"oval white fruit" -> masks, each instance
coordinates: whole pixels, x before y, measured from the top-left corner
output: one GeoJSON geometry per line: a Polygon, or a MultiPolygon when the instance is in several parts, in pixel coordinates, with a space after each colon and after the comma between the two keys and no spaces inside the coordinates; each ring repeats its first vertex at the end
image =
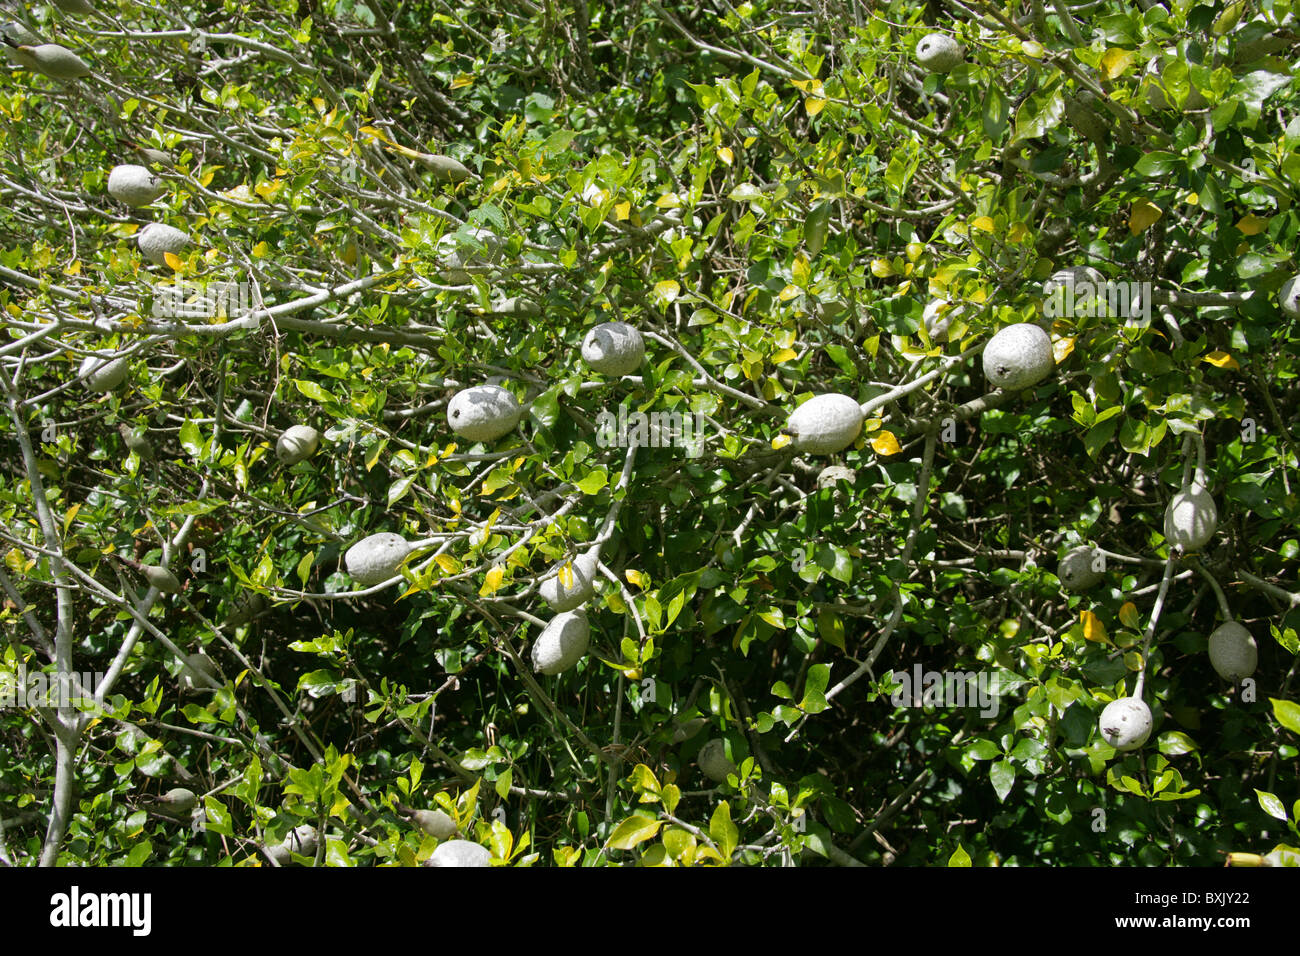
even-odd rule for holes
{"type": "Polygon", "coordinates": [[[1044,284],[1043,291],[1044,297],[1050,297],[1060,290],[1068,292],[1072,297],[1073,304],[1077,307],[1094,302],[1105,280],[1104,276],[1095,268],[1088,266],[1069,266],[1056,271],[1044,284]]]}
{"type": "Polygon", "coordinates": [[[131,164],[117,165],[110,172],[107,184],[107,190],[112,197],[132,207],[146,206],[153,202],[165,192],[166,188],[161,178],[143,166],[131,164]]]}
{"type": "Polygon", "coordinates": [[[438,846],[424,865],[432,867],[490,867],[491,854],[489,850],[479,844],[465,840],[449,840],[438,846]]]}
{"type": "Polygon", "coordinates": [[[457,828],[455,822],[450,815],[441,809],[433,810],[415,810],[412,814],[413,819],[423,832],[441,841],[447,840],[455,834],[457,828]]]}
{"type": "Polygon", "coordinates": [[[459,183],[469,178],[472,174],[471,170],[455,159],[441,154],[424,154],[421,159],[430,170],[434,178],[441,181],[453,183],[459,183]]]}
{"type": "Polygon", "coordinates": [[[571,667],[581,659],[589,646],[590,630],[585,615],[579,611],[560,613],[549,622],[538,637],[532,649],[532,661],[535,670],[547,675],[555,675],[571,667]]]}
{"type": "Polygon", "coordinates": [[[182,687],[187,690],[211,690],[213,682],[220,686],[222,681],[216,665],[205,653],[194,653],[186,656],[180,677],[182,687]]]}
{"type": "Polygon", "coordinates": [[[835,488],[839,481],[845,481],[852,485],[856,480],[856,472],[852,469],[842,465],[830,465],[823,469],[817,476],[816,485],[818,489],[835,488]]]}
{"type": "Polygon", "coordinates": [[[314,427],[302,425],[293,425],[278,438],[275,451],[277,458],[283,465],[292,466],[312,456],[319,446],[320,434],[314,427]]]}
{"type": "Polygon", "coordinates": [[[860,404],[850,396],[838,393],[829,393],[815,396],[802,404],[790,415],[784,430],[793,437],[795,449],[812,454],[831,454],[849,447],[860,434],[864,418],[860,404]]]}
{"type": "Polygon", "coordinates": [[[189,236],[179,229],[163,223],[149,223],[140,232],[137,237],[138,246],[142,254],[151,262],[157,265],[167,265],[165,255],[169,253],[179,256],[191,242],[189,236]]]}
{"type": "Polygon", "coordinates": [[[89,75],[91,71],[88,65],[74,52],[55,43],[44,43],[33,46],[29,46],[17,52],[26,54],[22,61],[25,65],[33,66],[40,72],[53,79],[65,80],[80,78],[89,75]]]}
{"type": "Polygon", "coordinates": [[[1279,305],[1283,311],[1292,316],[1300,316],[1300,274],[1287,280],[1281,287],[1279,291],[1279,305]]]}
{"type": "Polygon", "coordinates": [[[366,587],[374,586],[397,576],[399,566],[410,552],[410,545],[404,538],[394,533],[382,532],[366,537],[349,548],[345,555],[345,565],[349,574],[360,584],[366,587]]]}
{"type": "Polygon", "coordinates": [[[1103,711],[1098,724],[1103,739],[1118,751],[1129,751],[1139,747],[1146,742],[1152,730],[1153,720],[1149,707],[1140,698],[1126,697],[1115,700],[1107,705],[1103,711]]]}
{"type": "Polygon", "coordinates": [[[506,389],[496,385],[482,385],[463,389],[452,398],[448,406],[448,423],[457,435],[475,442],[490,442],[504,436],[516,427],[522,415],[522,409],[513,394],[506,389]]]}
{"type": "Polygon", "coordinates": [[[1017,323],[1002,329],[989,340],[983,352],[983,366],[986,377],[991,385],[1011,391],[1025,389],[1041,381],[1051,373],[1055,364],[1050,336],[1038,325],[1031,323],[1017,323]]]}
{"type": "Polygon", "coordinates": [[[594,596],[594,584],[597,573],[598,557],[593,551],[580,555],[571,562],[572,584],[566,587],[558,574],[543,582],[538,589],[540,594],[554,612],[564,612],[574,610],[594,596]]]}
{"type": "Polygon", "coordinates": [[[1209,637],[1208,650],[1211,663],[1217,673],[1227,681],[1237,684],[1254,673],[1258,662],[1258,649],[1255,640],[1245,627],[1236,621],[1229,621],[1217,628],[1209,637]]]}
{"type": "Polygon", "coordinates": [[[945,299],[934,299],[927,304],[923,313],[923,321],[928,335],[932,342],[939,342],[946,339],[955,311],[954,304],[945,299]]]}
{"type": "Polygon", "coordinates": [[[964,52],[955,39],[944,34],[933,33],[927,35],[920,40],[916,48],[916,58],[918,63],[927,70],[937,73],[948,73],[964,60],[964,52]]]}
{"type": "Polygon", "coordinates": [[[725,783],[729,774],[737,773],[737,766],[726,756],[725,743],[721,738],[714,738],[706,742],[698,753],[696,761],[700,769],[706,777],[716,783],[725,783]]]}
{"type": "Polygon", "coordinates": [[[92,391],[105,392],[112,391],[123,384],[129,371],[129,363],[127,357],[111,358],[99,353],[93,353],[82,360],[78,375],[84,377],[84,385],[92,391]]]}
{"type": "Polygon", "coordinates": [[[634,372],[641,366],[645,351],[643,338],[638,330],[629,324],[621,322],[607,322],[596,326],[587,333],[582,344],[582,355],[584,360],[593,370],[609,376],[620,376],[634,372]]]}
{"type": "Polygon", "coordinates": [[[1203,547],[1213,538],[1217,528],[1218,515],[1213,498],[1204,486],[1193,483],[1186,488],[1174,495],[1166,509],[1164,525],[1165,536],[1172,547],[1180,547],[1185,551],[1197,550],[1203,547]]]}
{"type": "Polygon", "coordinates": [[[1063,587],[1068,591],[1077,592],[1088,590],[1099,583],[1105,575],[1094,566],[1098,563],[1099,553],[1089,546],[1081,546],[1071,550],[1062,558],[1058,566],[1057,575],[1063,587]]]}

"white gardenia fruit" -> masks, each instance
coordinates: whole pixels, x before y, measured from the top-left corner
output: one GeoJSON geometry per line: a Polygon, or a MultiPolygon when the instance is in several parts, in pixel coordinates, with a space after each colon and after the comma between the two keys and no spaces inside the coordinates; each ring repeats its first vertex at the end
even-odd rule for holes
{"type": "Polygon", "coordinates": [[[1107,705],[1100,718],[1098,726],[1104,740],[1118,751],[1129,751],[1137,748],[1146,742],[1152,730],[1153,720],[1149,707],[1140,698],[1126,697],[1115,700],[1107,705]]]}
{"type": "Polygon", "coordinates": [[[457,435],[475,442],[488,442],[493,441],[511,432],[517,425],[522,415],[522,408],[513,394],[503,387],[495,385],[482,385],[463,389],[452,398],[448,406],[448,423],[457,435]]]}
{"type": "Polygon", "coordinates": [[[532,649],[532,658],[534,669],[546,675],[556,675],[576,664],[586,652],[590,638],[590,629],[585,615],[579,610],[559,614],[549,622],[538,637],[532,649]]]}
{"type": "Polygon", "coordinates": [[[1100,555],[1094,548],[1082,546],[1071,550],[1062,558],[1058,566],[1057,575],[1063,587],[1068,591],[1079,592],[1090,589],[1099,583],[1105,575],[1096,568],[1100,555]]]}
{"type": "Polygon", "coordinates": [[[1032,323],[1018,323],[1002,329],[989,340],[983,352],[983,366],[986,377],[991,385],[1011,391],[1025,389],[1041,381],[1051,373],[1055,366],[1051,338],[1041,327],[1032,323]]]}
{"type": "Polygon", "coordinates": [[[420,159],[431,172],[434,178],[441,181],[453,183],[459,183],[469,178],[472,174],[471,170],[458,161],[451,157],[439,154],[421,154],[420,159]]]}
{"type": "Polygon", "coordinates": [[[79,371],[79,377],[84,377],[84,385],[92,391],[107,392],[116,389],[124,382],[129,371],[129,363],[126,357],[111,358],[98,353],[94,353],[83,359],[79,371]]]}
{"type": "Polygon", "coordinates": [[[934,299],[927,304],[923,313],[923,322],[931,342],[938,342],[946,339],[956,307],[954,304],[945,299],[934,299]]]}
{"type": "Polygon", "coordinates": [[[1195,482],[1172,497],[1165,514],[1164,534],[1172,547],[1180,547],[1185,551],[1197,550],[1203,547],[1213,538],[1217,528],[1218,514],[1213,498],[1203,485],[1195,482]]]}
{"type": "Polygon", "coordinates": [[[1254,673],[1258,662],[1258,650],[1255,640],[1244,626],[1234,620],[1223,624],[1210,635],[1208,646],[1210,661],[1216,672],[1227,681],[1237,684],[1254,673]]]}
{"type": "Polygon", "coordinates": [[[621,322],[608,322],[597,325],[588,332],[582,343],[582,358],[593,370],[609,376],[620,376],[631,373],[640,368],[645,353],[644,342],[640,332],[631,325],[621,322]]]}
{"type": "Polygon", "coordinates": [[[955,39],[944,34],[932,33],[923,37],[916,47],[916,58],[918,63],[927,70],[937,73],[947,73],[963,62],[964,54],[962,49],[955,39]]]}
{"type": "Polygon", "coordinates": [[[838,482],[842,480],[852,484],[856,482],[856,472],[852,469],[842,465],[830,465],[823,469],[817,476],[816,485],[818,489],[835,488],[838,482]]]}
{"type": "Polygon", "coordinates": [[[166,264],[165,254],[169,253],[179,256],[191,242],[189,236],[181,230],[163,223],[149,223],[141,230],[137,237],[138,246],[142,254],[152,263],[162,266],[166,264]]]}
{"type": "Polygon", "coordinates": [[[88,15],[94,13],[94,6],[87,0],[52,0],[53,4],[65,13],[88,15]]]}
{"type": "Polygon", "coordinates": [[[490,230],[482,227],[475,227],[470,230],[470,235],[479,243],[486,247],[486,255],[466,248],[463,253],[456,236],[452,234],[442,236],[435,245],[435,254],[443,261],[445,276],[450,283],[461,285],[471,282],[471,275],[466,269],[483,267],[496,257],[497,253],[503,244],[503,240],[490,230]]]}
{"type": "Polygon", "coordinates": [[[1279,291],[1279,304],[1283,311],[1292,316],[1300,316],[1300,274],[1289,279],[1284,283],[1279,291]]]}
{"type": "Polygon", "coordinates": [[[1100,288],[1105,282],[1104,276],[1095,268],[1088,266],[1070,266],[1056,271],[1044,284],[1043,291],[1044,297],[1049,297],[1061,289],[1073,290],[1075,286],[1080,286],[1079,291],[1074,293],[1074,302],[1076,306],[1086,302],[1094,301],[1100,288]],[[1084,288],[1084,283],[1091,284],[1091,290],[1084,288]]]}
{"type": "Polygon", "coordinates": [[[319,446],[320,434],[314,427],[302,425],[293,425],[282,434],[277,441],[275,452],[280,463],[286,466],[292,466],[312,456],[319,446]]]}
{"type": "Polygon", "coordinates": [[[18,59],[26,66],[33,67],[51,79],[66,80],[84,77],[90,74],[90,68],[78,55],[64,47],[53,43],[45,43],[32,46],[24,46],[16,52],[23,55],[18,59]]]}
{"type": "Polygon", "coordinates": [[[205,653],[194,653],[186,656],[181,673],[181,686],[187,690],[213,690],[212,683],[220,685],[222,680],[216,665],[205,653]]]}
{"type": "Polygon", "coordinates": [[[318,836],[316,831],[311,825],[301,825],[289,833],[281,843],[268,848],[268,852],[279,866],[289,866],[292,862],[292,852],[307,857],[315,856],[318,845],[318,836]]]}
{"type": "Polygon", "coordinates": [[[398,567],[411,551],[410,543],[396,533],[382,532],[366,537],[349,548],[345,555],[345,565],[349,574],[362,586],[369,587],[382,583],[398,575],[398,567]]]}
{"type": "Polygon", "coordinates": [[[139,207],[149,205],[167,191],[162,179],[144,166],[129,164],[115,166],[108,177],[107,190],[112,197],[132,207],[139,207]]]}
{"type": "Polygon", "coordinates": [[[700,769],[706,777],[716,783],[725,783],[729,774],[737,773],[737,766],[726,756],[725,743],[721,738],[714,738],[705,743],[697,755],[696,761],[700,769]]]}
{"type": "Polygon", "coordinates": [[[465,840],[450,840],[440,844],[424,865],[432,867],[490,867],[491,854],[489,850],[479,844],[465,840]]]}
{"type": "Polygon", "coordinates": [[[450,815],[441,809],[433,810],[414,810],[411,817],[423,832],[441,841],[447,840],[455,834],[457,828],[455,822],[450,815]]]}
{"type": "Polygon", "coordinates": [[[594,584],[598,571],[598,554],[593,550],[579,556],[571,562],[572,582],[571,586],[565,586],[558,574],[543,582],[539,588],[540,595],[555,612],[564,612],[573,610],[590,600],[594,593],[594,584]]]}
{"type": "Polygon", "coordinates": [[[838,393],[829,393],[815,396],[802,404],[790,415],[784,430],[794,438],[794,445],[797,450],[813,454],[830,454],[838,452],[850,446],[860,434],[864,418],[860,404],[850,396],[838,393]]]}

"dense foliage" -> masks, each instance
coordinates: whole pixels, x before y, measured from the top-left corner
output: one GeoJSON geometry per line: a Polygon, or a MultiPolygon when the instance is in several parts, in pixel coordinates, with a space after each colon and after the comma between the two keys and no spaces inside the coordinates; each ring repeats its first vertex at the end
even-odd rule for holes
{"type": "Polygon", "coordinates": [[[0,861],[29,864],[414,865],[439,843],[411,811],[441,809],[500,862],[545,865],[837,864],[1222,865],[1225,853],[1300,844],[1297,426],[1300,319],[1279,293],[1300,268],[1300,123],[1294,3],[1164,3],[567,2],[308,0],[257,4],[97,0],[93,16],[37,4],[18,13],[28,31],[77,52],[93,73],[69,81],[42,76],[17,32],[0,98],[0,385],[2,409],[0,688],[85,673],[99,700],[0,708],[0,861]],[[555,676],[534,672],[529,648],[552,615],[538,582],[599,543],[587,654],[555,676]],[[1056,368],[1025,391],[989,389],[980,352],[994,331],[1024,321],[1050,328],[1056,368]],[[852,395],[866,412],[861,437],[839,454],[805,454],[781,431],[799,403],[823,392],[852,395]],[[478,444],[450,431],[446,405],[462,387],[500,383],[525,407],[506,437],[478,444]],[[1220,518],[1211,542],[1184,555],[1165,540],[1165,506],[1194,473],[1203,476],[1220,518]],[[349,546],[380,531],[421,543],[391,586],[361,587],[343,564],[349,546]],[[639,328],[647,355],[634,375],[601,376],[581,359],[583,336],[608,320],[639,328]],[[1254,676],[1232,685],[1210,666],[1207,636],[1230,618],[1244,623],[1259,647],[1254,676]],[[1098,731],[1102,708],[1122,696],[1143,697],[1156,722],[1144,747],[1117,753],[1098,731]],[[1096,304],[1043,284],[1064,266],[1086,266],[1141,295],[1096,304]],[[165,188],[154,203],[132,208],[107,194],[109,170],[129,162],[157,170],[165,188]],[[984,701],[902,693],[896,673],[970,676],[984,701]],[[1100,584],[1072,593],[1056,577],[1058,559],[1080,544],[1100,548],[1100,584]],[[920,68],[914,48],[933,31],[957,38],[964,58],[946,74],[920,68]],[[89,391],[81,364],[92,351],[129,358],[120,387],[89,391]],[[194,241],[151,262],[136,245],[146,223],[170,223],[194,241]],[[319,429],[320,448],[293,466],[276,459],[277,437],[295,423],[319,429]],[[643,427],[638,412],[702,426],[695,448],[643,427]],[[322,833],[313,856],[266,853],[302,825],[322,833]],[[132,562],[175,571],[179,593],[153,588],[132,562]],[[183,668],[200,651],[217,666],[215,681],[183,668]],[[198,796],[193,811],[157,798],[180,787],[198,796]],[[631,436],[601,429],[621,411],[631,436]]]}

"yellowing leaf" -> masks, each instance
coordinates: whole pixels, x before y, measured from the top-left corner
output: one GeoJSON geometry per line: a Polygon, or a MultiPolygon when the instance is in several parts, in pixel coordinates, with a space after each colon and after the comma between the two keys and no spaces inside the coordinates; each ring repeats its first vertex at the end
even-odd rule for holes
{"type": "Polygon", "coordinates": [[[971,222],[971,228],[980,230],[991,233],[995,231],[995,225],[993,220],[987,216],[980,216],[971,222]]]}
{"type": "Polygon", "coordinates": [[[449,87],[454,90],[466,87],[473,85],[475,79],[474,75],[462,73],[455,77],[449,87]]]}
{"type": "Polygon", "coordinates": [[[1083,635],[1087,640],[1110,645],[1111,643],[1103,623],[1095,614],[1087,610],[1080,611],[1083,628],[1083,635]]]}
{"type": "Polygon", "coordinates": [[[565,590],[574,588],[575,578],[571,562],[567,562],[560,570],[558,576],[560,583],[565,590]]]}
{"type": "Polygon", "coordinates": [[[1238,362],[1229,353],[1219,350],[1215,350],[1202,357],[1202,361],[1212,365],[1218,368],[1223,368],[1240,369],[1238,362]]]}
{"type": "Polygon", "coordinates": [[[164,252],[164,259],[167,265],[175,271],[179,272],[184,270],[184,262],[178,256],[171,252],[164,252]]]}
{"type": "Polygon", "coordinates": [[[1162,217],[1163,211],[1157,206],[1147,200],[1136,200],[1131,206],[1129,225],[1131,233],[1135,235],[1139,234],[1147,229],[1162,217]]]}
{"type": "Polygon", "coordinates": [[[900,453],[901,447],[894,435],[889,431],[883,429],[870,437],[869,442],[875,453],[884,456],[888,456],[900,453]]]}
{"type": "Polygon", "coordinates": [[[478,595],[482,597],[488,596],[499,590],[502,585],[505,573],[505,567],[500,565],[496,565],[489,569],[485,577],[485,581],[478,595]]]}
{"type": "Polygon", "coordinates": [[[785,435],[780,435],[772,440],[771,447],[775,450],[781,449],[789,445],[792,441],[791,436],[785,435]]]}
{"type": "Polygon", "coordinates": [[[1236,229],[1245,235],[1250,236],[1256,235],[1263,231],[1267,227],[1270,219],[1258,217],[1252,214],[1246,214],[1236,225],[1236,229]]]}
{"type": "Polygon", "coordinates": [[[1124,626],[1135,629],[1139,628],[1139,618],[1136,606],[1132,601],[1122,603],[1118,613],[1119,619],[1124,626]]]}
{"type": "Polygon", "coordinates": [[[801,290],[796,286],[792,284],[787,284],[778,295],[780,301],[785,302],[797,297],[801,294],[801,290]]]}
{"type": "Polygon", "coordinates": [[[1129,51],[1117,48],[1110,48],[1102,57],[1100,64],[1106,78],[1112,80],[1122,75],[1133,61],[1133,54],[1129,51]]]}
{"type": "Polygon", "coordinates": [[[652,293],[653,297],[663,308],[675,301],[680,293],[680,284],[674,280],[664,280],[657,283],[654,287],[652,293]]]}
{"type": "Polygon", "coordinates": [[[1023,40],[1021,43],[1022,52],[1029,57],[1037,59],[1041,58],[1044,54],[1044,49],[1042,45],[1032,40],[1023,40]]]}
{"type": "Polygon", "coordinates": [[[773,365],[778,365],[797,358],[797,354],[793,349],[786,348],[779,351],[773,355],[771,360],[773,365]]]}
{"type": "Polygon", "coordinates": [[[882,278],[891,276],[895,273],[892,266],[887,259],[878,258],[873,260],[870,265],[871,272],[875,277],[882,278]]]}
{"type": "Polygon", "coordinates": [[[734,155],[732,150],[728,147],[723,146],[716,149],[716,153],[719,159],[726,165],[731,166],[734,161],[734,155]]]}
{"type": "Polygon", "coordinates": [[[1052,343],[1054,359],[1057,364],[1060,364],[1066,360],[1073,351],[1075,343],[1075,337],[1055,338],[1052,343]]]}
{"type": "Polygon", "coordinates": [[[1030,237],[1032,233],[1025,223],[1019,221],[1011,224],[1007,234],[1008,241],[1014,243],[1019,243],[1030,237]]]}
{"type": "Polygon", "coordinates": [[[809,116],[817,116],[824,108],[827,101],[824,99],[810,99],[805,100],[804,104],[806,111],[809,116]]]}
{"type": "Polygon", "coordinates": [[[643,575],[638,571],[634,569],[626,569],[624,573],[626,580],[640,588],[644,588],[645,583],[643,575]]]}
{"type": "Polygon", "coordinates": [[[435,561],[440,568],[447,574],[458,574],[461,570],[461,564],[454,556],[447,554],[440,554],[435,557],[435,561]]]}
{"type": "Polygon", "coordinates": [[[614,210],[615,219],[618,221],[625,221],[629,218],[631,210],[631,206],[630,202],[624,202],[615,205],[614,210]]]}

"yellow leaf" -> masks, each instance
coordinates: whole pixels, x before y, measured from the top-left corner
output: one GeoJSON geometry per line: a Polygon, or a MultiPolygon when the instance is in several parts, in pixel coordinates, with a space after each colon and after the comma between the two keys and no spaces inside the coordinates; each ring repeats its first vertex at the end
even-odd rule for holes
{"type": "Polygon", "coordinates": [[[488,596],[492,594],[500,588],[503,582],[505,572],[505,568],[500,565],[496,565],[489,569],[485,577],[484,583],[479,593],[481,597],[488,596]]]}
{"type": "Polygon", "coordinates": [[[268,243],[264,241],[258,243],[253,247],[252,252],[253,256],[257,258],[264,258],[270,253],[270,247],[268,243]]]}
{"type": "Polygon", "coordinates": [[[655,205],[659,208],[677,208],[682,204],[679,196],[674,192],[670,192],[659,197],[656,201],[655,205]]]}
{"type": "Polygon", "coordinates": [[[675,280],[664,280],[659,282],[654,286],[653,293],[654,298],[663,306],[670,304],[677,298],[680,292],[680,284],[675,280]]]}
{"type": "Polygon", "coordinates": [[[809,116],[816,116],[822,111],[826,104],[827,100],[818,98],[819,99],[806,99],[804,104],[806,111],[809,116]]]}
{"type": "Polygon", "coordinates": [[[870,268],[873,275],[879,278],[889,277],[894,274],[893,266],[885,259],[879,258],[871,261],[870,268]]]}
{"type": "Polygon", "coordinates": [[[1031,58],[1040,59],[1044,54],[1044,49],[1042,45],[1032,40],[1021,41],[1021,48],[1023,53],[1031,58]]]}
{"type": "Polygon", "coordinates": [[[63,529],[65,536],[71,524],[81,507],[81,503],[74,503],[66,514],[63,523],[63,529]]]}
{"type": "Polygon", "coordinates": [[[1236,225],[1236,229],[1245,235],[1250,236],[1256,235],[1266,229],[1270,220],[1267,218],[1258,217],[1252,214],[1246,214],[1236,225]]]}
{"type": "Polygon", "coordinates": [[[458,560],[454,557],[448,554],[440,554],[435,557],[435,561],[442,570],[448,574],[458,574],[461,570],[461,566],[458,560]]]}
{"type": "Polygon", "coordinates": [[[1016,243],[1022,242],[1032,234],[1030,230],[1025,223],[1019,221],[1012,224],[1008,231],[1007,238],[1009,242],[1016,243]]]}
{"type": "Polygon", "coordinates": [[[1054,359],[1058,365],[1064,362],[1073,351],[1075,343],[1075,337],[1055,338],[1052,343],[1054,359]]]}
{"type": "Polygon", "coordinates": [[[889,430],[882,430],[871,436],[869,441],[873,450],[879,455],[888,456],[900,453],[901,447],[894,436],[889,430]]]}
{"type": "Polygon", "coordinates": [[[1087,610],[1080,611],[1083,628],[1083,634],[1086,640],[1112,645],[1103,623],[1095,614],[1087,610]]]}
{"type": "Polygon", "coordinates": [[[184,262],[178,256],[171,252],[164,252],[164,260],[169,267],[178,272],[183,271],[184,267],[184,262]]]}
{"type": "Polygon", "coordinates": [[[772,440],[771,447],[775,450],[781,449],[787,446],[792,442],[792,438],[787,435],[780,435],[772,440]]]}
{"type": "Polygon", "coordinates": [[[797,358],[797,354],[793,349],[785,348],[774,354],[771,360],[773,365],[778,365],[791,360],[797,358]]]}
{"type": "Polygon", "coordinates": [[[1141,671],[1143,667],[1143,658],[1140,652],[1133,650],[1124,654],[1124,662],[1128,670],[1135,672],[1141,671]]]}
{"type": "Polygon", "coordinates": [[[991,233],[995,231],[995,225],[993,220],[987,216],[981,216],[973,220],[970,225],[973,229],[977,229],[991,233]]]}
{"type": "Polygon", "coordinates": [[[1240,369],[1238,362],[1230,354],[1220,350],[1215,350],[1202,357],[1202,360],[1218,368],[1223,368],[1240,369]]]}
{"type": "Polygon", "coordinates": [[[1136,606],[1133,602],[1129,601],[1122,604],[1118,614],[1121,623],[1130,628],[1137,629],[1139,626],[1139,618],[1136,606]]]}
{"type": "Polygon", "coordinates": [[[560,570],[558,576],[561,586],[566,590],[574,588],[575,578],[571,562],[567,562],[560,570]]]}
{"type": "Polygon", "coordinates": [[[473,85],[475,79],[474,75],[461,73],[451,81],[450,88],[454,90],[473,85]]]}
{"type": "Polygon", "coordinates": [[[640,588],[644,588],[644,577],[640,572],[634,569],[626,569],[624,573],[626,580],[640,588]]]}
{"type": "Polygon", "coordinates": [[[734,163],[734,155],[732,150],[728,147],[717,147],[716,152],[719,159],[727,165],[730,166],[734,163]]]}
{"type": "Polygon", "coordinates": [[[1112,80],[1122,75],[1133,61],[1133,56],[1131,52],[1117,48],[1110,48],[1102,57],[1100,64],[1107,79],[1112,80]]]}
{"type": "Polygon", "coordinates": [[[779,300],[784,302],[797,297],[801,294],[801,290],[796,286],[789,284],[782,289],[778,296],[779,300]]]}
{"type": "Polygon", "coordinates": [[[624,202],[615,205],[614,210],[615,219],[618,221],[625,221],[629,218],[631,210],[631,206],[630,202],[624,202]]]}
{"type": "Polygon", "coordinates": [[[1163,211],[1157,206],[1146,200],[1136,200],[1131,206],[1129,226],[1131,233],[1135,235],[1139,234],[1147,229],[1162,217],[1163,211]]]}

